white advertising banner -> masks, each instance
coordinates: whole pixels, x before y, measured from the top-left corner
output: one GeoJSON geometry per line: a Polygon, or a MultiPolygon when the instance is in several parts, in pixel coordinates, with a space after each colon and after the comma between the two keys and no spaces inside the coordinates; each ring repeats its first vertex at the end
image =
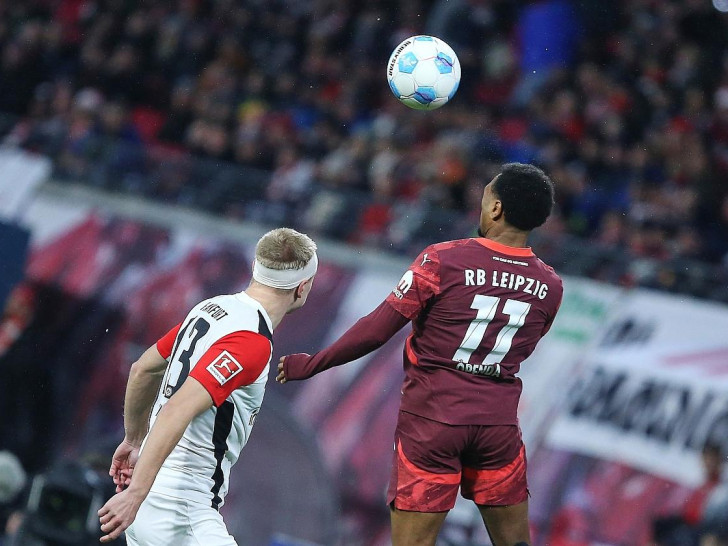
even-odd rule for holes
{"type": "Polygon", "coordinates": [[[0,148],[0,219],[11,220],[17,220],[24,210],[28,206],[37,188],[51,175],[51,163],[48,158],[27,153],[21,150],[10,148],[0,148]]]}
{"type": "Polygon", "coordinates": [[[592,281],[568,277],[564,279],[564,295],[559,312],[550,331],[539,344],[534,352],[522,365],[519,374],[523,382],[523,391],[519,407],[519,421],[528,450],[535,450],[539,445],[555,410],[560,407],[567,393],[566,389],[585,352],[592,346],[603,330],[603,325],[624,290],[611,286],[598,284],[592,281]]]}
{"type": "Polygon", "coordinates": [[[583,366],[571,384],[567,398],[548,433],[548,446],[619,462],[690,486],[699,484],[703,478],[698,458],[702,446],[708,441],[721,443],[728,448],[728,309],[723,306],[645,291],[635,291],[621,299],[618,307],[604,326],[597,345],[585,355],[583,366]]]}

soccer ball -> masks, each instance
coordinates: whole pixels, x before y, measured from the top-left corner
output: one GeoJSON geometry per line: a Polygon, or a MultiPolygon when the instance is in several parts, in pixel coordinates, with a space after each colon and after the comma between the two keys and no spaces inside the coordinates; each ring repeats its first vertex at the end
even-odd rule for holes
{"type": "Polygon", "coordinates": [[[424,35],[418,35],[406,39],[396,47],[390,57],[387,67],[387,80],[394,95],[408,107],[419,110],[432,110],[441,107],[453,97],[458,88],[461,75],[460,64],[456,54],[448,44],[436,37],[424,35]]]}

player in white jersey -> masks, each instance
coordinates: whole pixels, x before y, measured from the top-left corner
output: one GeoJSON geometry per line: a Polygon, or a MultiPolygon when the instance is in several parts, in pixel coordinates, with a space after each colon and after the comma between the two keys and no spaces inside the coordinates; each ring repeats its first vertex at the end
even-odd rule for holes
{"type": "Polygon", "coordinates": [[[263,399],[272,351],[272,332],[286,314],[303,306],[310,291],[317,268],[316,245],[310,238],[291,229],[281,228],[265,234],[257,243],[252,282],[244,292],[214,297],[197,304],[181,322],[149,349],[132,365],[126,391],[124,413],[125,437],[114,454],[110,471],[118,492],[99,511],[103,543],[117,538],[125,531],[129,545],[185,545],[235,546],[235,541],[228,532],[218,511],[227,492],[229,472],[247,441],[263,399]]]}

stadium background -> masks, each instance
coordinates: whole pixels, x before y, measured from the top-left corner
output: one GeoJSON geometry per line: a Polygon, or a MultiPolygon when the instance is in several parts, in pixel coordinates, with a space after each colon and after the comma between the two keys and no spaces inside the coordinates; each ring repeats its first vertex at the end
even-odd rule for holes
{"type": "MultiPolygon", "coordinates": [[[[728,403],[728,308],[728,184],[728,34],[720,0],[600,2],[595,1],[275,2],[204,1],[156,2],[34,0],[2,4],[0,14],[0,220],[0,298],[13,286],[0,335],[0,448],[15,452],[32,475],[61,457],[107,456],[121,437],[121,402],[129,363],[202,297],[245,287],[255,239],[269,226],[291,225],[321,240],[323,266],[309,305],[276,331],[276,354],[317,350],[383,299],[416,252],[432,241],[473,235],[482,183],[505,161],[533,161],[545,167],[558,185],[556,214],[532,242],[537,252],[567,277],[564,309],[549,337],[524,367],[525,394],[520,416],[530,450],[534,544],[645,544],[653,517],[676,511],[701,480],[698,453],[707,440],[726,442],[728,403]],[[383,68],[393,45],[420,31],[441,36],[459,53],[464,79],[453,102],[435,113],[410,112],[390,96],[383,68]],[[18,266],[30,236],[25,271],[18,266]]],[[[371,358],[299,385],[270,386],[255,434],[243,453],[225,510],[229,527],[243,544],[292,544],[297,538],[321,544],[387,544],[387,511],[383,504],[401,376],[400,335],[371,358]]],[[[448,519],[444,540],[452,544],[486,543],[476,515],[461,505],[448,519]]]]}

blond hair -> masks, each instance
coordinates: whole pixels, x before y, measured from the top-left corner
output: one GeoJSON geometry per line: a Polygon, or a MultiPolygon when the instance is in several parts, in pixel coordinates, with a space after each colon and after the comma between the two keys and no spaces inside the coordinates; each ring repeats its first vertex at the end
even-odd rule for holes
{"type": "Polygon", "coordinates": [[[263,235],[256,245],[255,258],[260,264],[270,269],[281,270],[303,269],[314,256],[317,248],[316,243],[308,236],[289,228],[277,228],[263,235]]]}

